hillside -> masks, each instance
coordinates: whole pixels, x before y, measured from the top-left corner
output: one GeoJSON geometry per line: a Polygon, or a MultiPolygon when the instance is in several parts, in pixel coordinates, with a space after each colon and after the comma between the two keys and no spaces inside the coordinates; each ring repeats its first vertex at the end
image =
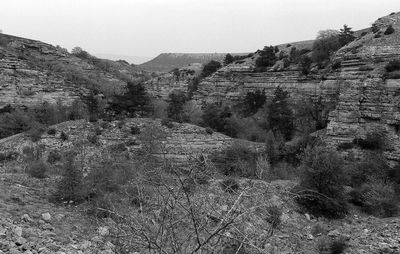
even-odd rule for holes
{"type": "MultiPolygon", "coordinates": [[[[212,60],[222,62],[226,54],[227,53],[162,53],[155,58],[145,63],[138,65],[141,69],[149,71],[158,72],[167,72],[177,68],[185,67],[185,66],[196,63],[204,64],[212,60]]],[[[232,54],[235,55],[247,55],[247,53],[243,53],[241,54],[232,54]]]]}
{"type": "Polygon", "coordinates": [[[106,95],[111,94],[124,88],[127,80],[137,80],[146,78],[146,73],[135,68],[125,62],[105,60],[94,58],[81,58],[69,53],[65,49],[41,42],[13,36],[5,34],[0,34],[0,109],[6,105],[17,106],[25,106],[29,107],[46,101],[53,103],[60,101],[67,104],[87,93],[88,89],[95,89],[106,95]]]}

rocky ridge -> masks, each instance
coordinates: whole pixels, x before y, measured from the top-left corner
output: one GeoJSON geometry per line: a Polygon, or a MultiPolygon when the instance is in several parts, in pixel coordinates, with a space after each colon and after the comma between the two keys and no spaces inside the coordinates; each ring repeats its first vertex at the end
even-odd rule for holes
{"type": "Polygon", "coordinates": [[[126,80],[133,80],[144,77],[144,73],[136,69],[127,63],[104,60],[101,61],[102,66],[100,67],[85,59],[82,59],[70,54],[65,49],[41,42],[4,34],[0,34],[0,108],[7,105],[14,106],[23,106],[30,107],[39,103],[45,102],[54,103],[58,101],[67,104],[87,93],[89,89],[96,89],[104,93],[121,90],[126,86],[126,80]]]}

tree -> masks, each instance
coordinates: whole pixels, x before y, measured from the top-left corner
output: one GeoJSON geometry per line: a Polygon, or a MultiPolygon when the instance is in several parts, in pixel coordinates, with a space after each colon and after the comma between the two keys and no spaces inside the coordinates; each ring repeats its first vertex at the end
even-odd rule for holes
{"type": "Polygon", "coordinates": [[[90,54],[81,48],[79,47],[75,47],[71,50],[71,54],[72,54],[80,58],[87,59],[90,57],[90,54]]]}
{"type": "Polygon", "coordinates": [[[275,133],[280,132],[284,136],[286,140],[290,139],[294,128],[293,117],[293,113],[288,104],[288,100],[289,96],[288,92],[284,91],[281,87],[277,87],[274,93],[274,97],[272,101],[268,106],[268,120],[271,130],[275,133]]]}
{"type": "Polygon", "coordinates": [[[217,61],[211,60],[213,61],[208,62],[203,68],[201,75],[200,73],[201,78],[203,78],[207,77],[211,75],[219,69],[221,68],[221,63],[217,61]]]}
{"type": "Polygon", "coordinates": [[[302,74],[307,75],[310,73],[311,63],[312,65],[312,60],[309,56],[305,55],[304,55],[300,57],[300,65],[302,74]]]}
{"type": "Polygon", "coordinates": [[[325,61],[330,59],[331,54],[340,48],[339,36],[340,32],[336,30],[332,30],[328,29],[330,30],[324,30],[319,32],[317,37],[313,45],[312,60],[317,63],[318,63],[319,66],[323,66],[323,64],[325,61]]]}
{"type": "Polygon", "coordinates": [[[99,99],[95,92],[94,91],[90,91],[89,95],[88,95],[85,97],[84,98],[85,103],[87,106],[88,111],[89,115],[89,120],[90,122],[94,122],[98,120],[100,113],[100,104],[99,99]]]}
{"type": "Polygon", "coordinates": [[[183,116],[183,107],[186,102],[188,99],[184,92],[180,91],[174,91],[169,94],[168,99],[169,103],[167,109],[169,119],[170,118],[178,122],[182,122],[184,121],[183,116]]]}
{"type": "Polygon", "coordinates": [[[248,92],[245,97],[243,101],[243,113],[246,115],[244,116],[249,116],[255,114],[258,110],[260,108],[265,104],[266,98],[265,91],[256,90],[255,92],[248,92]]]}
{"type": "Polygon", "coordinates": [[[339,41],[340,47],[342,47],[355,39],[354,32],[353,33],[352,28],[349,27],[345,24],[342,29],[340,29],[339,37],[339,41]]]}
{"type": "Polygon", "coordinates": [[[230,54],[228,54],[230,53],[226,54],[224,61],[224,65],[227,65],[233,62],[234,61],[234,57],[230,54]]]}
{"type": "Polygon", "coordinates": [[[127,89],[125,93],[121,95],[115,95],[112,99],[110,105],[110,109],[114,111],[119,114],[124,112],[129,116],[133,117],[138,115],[142,116],[148,113],[150,109],[150,100],[148,95],[143,84],[144,83],[139,83],[127,82],[127,89]]]}
{"type": "Polygon", "coordinates": [[[275,54],[274,47],[272,46],[268,46],[270,47],[265,46],[263,50],[260,51],[260,55],[257,59],[256,62],[256,66],[260,68],[270,67],[270,66],[274,65],[277,59],[276,55],[275,54]]]}
{"type": "Polygon", "coordinates": [[[209,127],[215,130],[216,131],[221,132],[232,137],[236,137],[237,133],[236,129],[233,127],[230,121],[230,117],[232,116],[232,113],[229,107],[225,106],[221,106],[215,103],[206,106],[202,118],[204,125],[209,127]]]}

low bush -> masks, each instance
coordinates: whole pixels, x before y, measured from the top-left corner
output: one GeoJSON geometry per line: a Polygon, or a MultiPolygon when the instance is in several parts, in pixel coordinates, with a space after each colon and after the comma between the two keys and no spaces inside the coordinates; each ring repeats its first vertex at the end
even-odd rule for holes
{"type": "Polygon", "coordinates": [[[53,164],[59,161],[61,161],[62,157],[60,153],[58,151],[52,150],[51,152],[50,150],[48,157],[47,156],[47,161],[49,164],[53,164]]]}
{"type": "Polygon", "coordinates": [[[389,25],[386,29],[384,33],[385,35],[389,35],[395,32],[395,31],[392,25],[389,25]]]}
{"type": "Polygon", "coordinates": [[[213,132],[212,128],[208,127],[207,126],[205,130],[207,134],[212,135],[213,133],[213,132]]]}
{"type": "Polygon", "coordinates": [[[87,140],[92,144],[98,144],[99,138],[95,133],[91,133],[87,136],[87,140]]]}
{"type": "Polygon", "coordinates": [[[224,180],[221,182],[221,187],[225,192],[232,193],[237,193],[240,187],[239,183],[234,179],[233,178],[229,178],[224,180]]]}
{"type": "Polygon", "coordinates": [[[336,70],[340,68],[341,66],[341,61],[335,61],[334,63],[333,61],[332,68],[334,70],[336,70]]]}
{"type": "Polygon", "coordinates": [[[16,152],[3,152],[1,153],[0,154],[0,162],[10,161],[11,160],[15,159],[18,155],[18,153],[16,152]]]}
{"type": "Polygon", "coordinates": [[[64,141],[68,140],[69,137],[68,136],[63,130],[60,135],[60,139],[64,141]]]}
{"type": "Polygon", "coordinates": [[[164,126],[165,126],[170,129],[174,127],[172,119],[168,118],[164,118],[163,120],[162,118],[161,125],[164,126]]]}
{"type": "Polygon", "coordinates": [[[49,130],[48,128],[47,134],[51,135],[55,135],[57,132],[58,131],[54,128],[50,128],[49,130]]]}
{"type": "Polygon", "coordinates": [[[40,160],[33,161],[30,163],[28,165],[26,169],[26,173],[30,175],[32,177],[41,179],[46,178],[47,175],[46,174],[48,170],[48,166],[47,165],[43,160],[39,159],[40,160]]]}
{"type": "Polygon", "coordinates": [[[345,249],[347,248],[347,244],[345,239],[344,237],[340,237],[337,239],[333,240],[327,237],[323,237],[318,240],[316,248],[317,248],[319,254],[340,254],[344,253],[345,249]]]}
{"type": "Polygon", "coordinates": [[[230,146],[219,152],[211,156],[211,160],[224,175],[232,175],[246,177],[252,177],[256,176],[256,169],[257,171],[256,160],[257,156],[255,152],[251,151],[250,148],[240,143],[235,143],[230,146]]]}

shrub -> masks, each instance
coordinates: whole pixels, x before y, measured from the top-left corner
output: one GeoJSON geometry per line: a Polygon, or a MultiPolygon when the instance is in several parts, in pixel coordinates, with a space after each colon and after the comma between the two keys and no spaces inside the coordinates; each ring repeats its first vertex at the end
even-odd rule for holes
{"type": "Polygon", "coordinates": [[[267,222],[271,224],[272,228],[277,228],[281,223],[282,210],[279,207],[275,206],[269,206],[265,208],[268,214],[267,221],[267,222]]]}
{"type": "Polygon", "coordinates": [[[130,132],[132,135],[136,135],[140,134],[140,127],[136,126],[131,126],[130,131],[130,132]]]}
{"type": "Polygon", "coordinates": [[[33,123],[31,127],[27,133],[30,138],[33,142],[36,142],[40,140],[42,135],[45,131],[45,127],[44,126],[40,124],[35,122],[36,123],[33,123]]]}
{"type": "Polygon", "coordinates": [[[395,216],[399,213],[399,208],[395,201],[395,190],[393,184],[383,180],[379,179],[373,179],[368,182],[363,184],[359,187],[355,189],[350,193],[351,199],[353,203],[362,207],[364,211],[375,216],[384,217],[388,217],[395,216]]]}
{"type": "Polygon", "coordinates": [[[54,128],[50,128],[49,130],[48,128],[47,134],[51,135],[55,135],[57,132],[58,131],[54,128]]]}
{"type": "Polygon", "coordinates": [[[344,237],[339,237],[338,239],[332,240],[327,237],[323,237],[318,240],[317,245],[317,249],[319,254],[342,254],[346,248],[347,246],[346,241],[344,237]]]}
{"type": "Polygon", "coordinates": [[[172,119],[168,118],[164,118],[163,120],[162,118],[161,125],[164,126],[165,126],[170,129],[174,127],[172,119]]]}
{"type": "Polygon", "coordinates": [[[385,68],[387,72],[391,72],[395,71],[400,70],[400,60],[393,60],[389,62],[385,67],[385,68]]]}
{"type": "Polygon", "coordinates": [[[222,67],[221,63],[213,60],[204,65],[203,69],[200,75],[201,78],[204,78],[209,76],[216,72],[216,71],[222,67]]]}
{"type": "Polygon", "coordinates": [[[385,75],[386,80],[387,79],[400,79],[400,71],[395,71],[387,73],[385,75]]]}
{"type": "Polygon", "coordinates": [[[374,36],[374,38],[381,38],[381,33],[376,33],[374,36]]]}
{"type": "Polygon", "coordinates": [[[345,180],[342,167],[344,163],[342,158],[336,151],[330,150],[324,147],[316,147],[313,149],[307,148],[302,159],[302,172],[300,178],[300,184],[295,190],[298,194],[296,201],[304,208],[312,214],[319,216],[324,216],[330,218],[339,218],[344,216],[347,211],[346,205],[343,201],[343,184],[345,180]]]}
{"type": "Polygon", "coordinates": [[[378,32],[379,31],[380,31],[379,27],[374,23],[375,24],[372,24],[371,30],[374,34],[378,32]]]}
{"type": "Polygon", "coordinates": [[[27,165],[26,172],[27,173],[32,177],[42,179],[46,177],[46,172],[48,171],[48,167],[46,163],[43,160],[39,159],[40,160],[33,161],[27,165]]]}
{"type": "Polygon", "coordinates": [[[58,202],[67,202],[71,201],[76,202],[80,202],[84,200],[85,196],[83,190],[83,186],[82,182],[83,176],[82,172],[76,167],[74,160],[74,156],[72,152],[71,152],[66,155],[65,161],[63,165],[63,171],[61,180],[58,183],[56,192],[52,195],[52,200],[58,202]]]}
{"type": "Polygon", "coordinates": [[[367,31],[366,33],[365,31],[361,33],[360,36],[361,37],[365,36],[366,34],[367,36],[367,31]]]}
{"type": "Polygon", "coordinates": [[[95,133],[91,133],[87,136],[87,140],[92,144],[97,144],[99,140],[99,138],[95,133]]]}
{"type": "Polygon", "coordinates": [[[385,35],[389,35],[395,32],[395,31],[392,25],[389,25],[386,29],[384,33],[385,35]]]}
{"type": "Polygon", "coordinates": [[[234,179],[233,178],[229,178],[224,180],[221,182],[221,187],[225,192],[232,193],[237,193],[240,187],[239,183],[234,179]]]}
{"type": "Polygon", "coordinates": [[[235,143],[230,146],[219,152],[213,155],[211,159],[219,169],[224,175],[234,175],[241,176],[245,177],[256,176],[256,154],[247,147],[240,143],[235,143]]]}
{"type": "Polygon", "coordinates": [[[169,94],[168,99],[169,102],[167,107],[168,117],[178,122],[183,122],[183,109],[184,105],[188,99],[185,93],[181,91],[174,91],[169,94]]]}
{"type": "Polygon", "coordinates": [[[19,154],[16,152],[4,152],[0,153],[0,162],[8,161],[13,159],[16,158],[19,154]]]}
{"type": "Polygon", "coordinates": [[[332,69],[335,70],[339,69],[341,66],[341,61],[335,61],[332,65],[332,69]]]}
{"type": "Polygon", "coordinates": [[[207,132],[205,133],[212,135],[213,133],[213,132],[212,128],[208,127],[206,127],[205,131],[207,132]]]}
{"type": "Polygon", "coordinates": [[[54,150],[53,150],[51,151],[50,151],[48,156],[47,158],[47,162],[50,164],[54,164],[56,162],[60,161],[62,158],[61,154],[58,152],[54,150]]]}
{"type": "Polygon", "coordinates": [[[63,130],[60,135],[60,139],[64,141],[68,140],[68,136],[63,130]]]}
{"type": "Polygon", "coordinates": [[[354,143],[346,142],[344,143],[342,143],[337,146],[337,148],[339,151],[344,150],[348,150],[354,148],[354,143]]]}
{"type": "Polygon", "coordinates": [[[356,145],[360,146],[360,148],[367,150],[381,150],[385,148],[385,141],[383,137],[378,133],[368,133],[365,139],[357,138],[353,140],[353,143],[356,145]]]}

